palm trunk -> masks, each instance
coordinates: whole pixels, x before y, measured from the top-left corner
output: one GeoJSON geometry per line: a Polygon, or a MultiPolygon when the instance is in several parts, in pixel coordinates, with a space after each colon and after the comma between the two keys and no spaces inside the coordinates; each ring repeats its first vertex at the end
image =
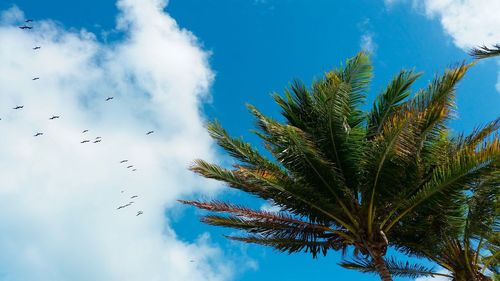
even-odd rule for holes
{"type": "Polygon", "coordinates": [[[386,265],[384,258],[381,256],[375,256],[377,257],[373,257],[373,260],[378,273],[382,281],[393,281],[392,276],[389,271],[386,265]]]}

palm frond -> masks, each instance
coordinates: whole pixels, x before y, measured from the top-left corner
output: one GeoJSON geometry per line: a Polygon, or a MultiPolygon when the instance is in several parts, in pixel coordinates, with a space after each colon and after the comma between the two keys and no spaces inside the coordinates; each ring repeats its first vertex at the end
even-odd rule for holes
{"type": "Polygon", "coordinates": [[[369,125],[369,135],[376,135],[380,133],[386,121],[399,107],[402,101],[408,97],[410,93],[409,88],[421,75],[419,74],[414,74],[413,71],[401,71],[390,83],[384,91],[379,95],[377,97],[374,103],[373,108],[368,117],[369,125]]]}
{"type": "Polygon", "coordinates": [[[336,71],[341,80],[349,86],[348,102],[350,113],[347,121],[350,127],[353,128],[357,126],[364,121],[364,112],[361,111],[359,106],[365,102],[367,88],[372,78],[372,67],[368,54],[361,52],[354,57],[348,60],[347,61],[345,67],[341,70],[336,71]]]}
{"type": "Polygon", "coordinates": [[[286,252],[290,254],[294,253],[301,252],[311,253],[313,258],[317,258],[318,254],[322,253],[325,257],[329,249],[330,250],[338,250],[348,246],[334,237],[329,238],[322,241],[311,241],[298,239],[273,237],[269,238],[257,235],[253,235],[244,237],[230,236],[225,236],[232,240],[248,243],[258,244],[272,247],[281,252],[286,252]]]}
{"type": "MultiPolygon", "coordinates": [[[[452,276],[436,272],[433,268],[418,264],[414,264],[409,262],[404,262],[398,261],[393,257],[386,261],[386,265],[389,271],[392,275],[402,277],[409,278],[428,277],[443,276],[452,278],[452,276]]],[[[376,274],[377,270],[375,264],[372,260],[368,259],[362,259],[358,258],[350,261],[343,261],[339,263],[342,267],[367,273],[372,273],[376,274]]]]}
{"type": "Polygon", "coordinates": [[[500,44],[496,44],[491,47],[488,47],[484,45],[471,49],[469,53],[472,56],[476,59],[483,59],[498,56],[500,55],[500,44]]]}
{"type": "Polygon", "coordinates": [[[250,144],[245,142],[240,138],[239,139],[230,137],[229,135],[218,122],[210,122],[207,127],[208,131],[213,139],[215,139],[218,144],[234,158],[252,167],[256,167],[268,169],[275,171],[279,171],[280,169],[278,165],[262,156],[257,150],[253,148],[250,144]]]}
{"type": "MultiPolygon", "coordinates": [[[[403,217],[414,208],[427,199],[438,193],[442,195],[452,192],[462,192],[472,187],[480,176],[491,174],[494,170],[497,162],[500,156],[500,144],[498,138],[485,144],[481,150],[477,151],[471,149],[462,151],[456,155],[450,158],[449,162],[443,165],[436,167],[432,172],[429,179],[419,189],[417,193],[412,196],[403,203],[403,210],[397,215],[395,219],[384,228],[386,232],[403,217]]],[[[389,217],[394,214],[392,212],[389,217]]]]}
{"type": "Polygon", "coordinates": [[[455,100],[455,89],[456,85],[463,77],[471,65],[463,63],[454,68],[446,70],[442,76],[434,79],[427,89],[418,93],[417,96],[405,103],[410,107],[410,111],[414,111],[418,116],[419,132],[422,145],[426,142],[430,143],[434,140],[439,138],[445,127],[447,121],[454,116],[455,100]]]}

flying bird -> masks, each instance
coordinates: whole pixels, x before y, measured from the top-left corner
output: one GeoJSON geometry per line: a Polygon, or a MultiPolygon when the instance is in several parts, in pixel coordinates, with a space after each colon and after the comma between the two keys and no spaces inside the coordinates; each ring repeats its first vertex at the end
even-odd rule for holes
{"type": "Polygon", "coordinates": [[[129,165],[128,167],[127,165],[127,169],[134,167],[133,165],[129,165]]]}
{"type": "Polygon", "coordinates": [[[35,50],[41,49],[41,47],[40,46],[36,46],[32,49],[35,50]]]}
{"type": "Polygon", "coordinates": [[[43,133],[39,132],[38,132],[33,136],[35,137],[43,135],[43,133]]]}
{"type": "Polygon", "coordinates": [[[137,169],[132,169],[133,172],[137,171],[137,169]]]}
{"type": "Polygon", "coordinates": [[[125,163],[129,161],[126,159],[121,161],[119,162],[121,163],[125,163]]]}
{"type": "Polygon", "coordinates": [[[139,196],[135,195],[129,198],[132,198],[130,199],[139,198],[137,197],[139,196]]]}
{"type": "Polygon", "coordinates": [[[16,109],[21,109],[25,106],[19,105],[15,107],[12,109],[18,110],[16,109]]]}
{"type": "Polygon", "coordinates": [[[27,29],[31,29],[34,27],[30,26],[24,25],[23,26],[19,26],[19,28],[23,30],[27,29]]]}
{"type": "Polygon", "coordinates": [[[86,143],[90,142],[90,140],[84,140],[80,142],[83,143],[81,144],[86,143]]]}
{"type": "Polygon", "coordinates": [[[60,118],[61,117],[57,115],[53,115],[53,116],[48,119],[51,120],[52,120],[60,118]]]}
{"type": "Polygon", "coordinates": [[[115,97],[108,97],[108,99],[107,97],[105,101],[109,101],[113,99],[115,97]]]}
{"type": "Polygon", "coordinates": [[[129,206],[134,202],[130,202],[124,205],[119,206],[117,209],[118,210],[129,206]]]}
{"type": "Polygon", "coordinates": [[[148,135],[149,135],[155,132],[153,131],[149,131],[145,134],[148,135]]]}
{"type": "Polygon", "coordinates": [[[33,19],[27,19],[26,18],[25,23],[29,23],[33,22],[33,19]]]}
{"type": "Polygon", "coordinates": [[[144,213],[142,211],[138,211],[136,215],[137,216],[141,215],[144,213]]]}
{"type": "Polygon", "coordinates": [[[38,77],[36,77],[31,80],[35,81],[41,79],[38,77]]]}
{"type": "Polygon", "coordinates": [[[83,130],[82,133],[84,133],[88,132],[88,130],[83,130]]]}
{"type": "Polygon", "coordinates": [[[98,139],[92,142],[94,143],[98,143],[102,141],[103,140],[98,139]]]}

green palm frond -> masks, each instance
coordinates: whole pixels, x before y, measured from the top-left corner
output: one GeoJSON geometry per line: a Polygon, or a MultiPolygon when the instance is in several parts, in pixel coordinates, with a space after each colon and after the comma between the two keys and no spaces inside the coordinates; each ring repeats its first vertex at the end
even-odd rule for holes
{"type": "MultiPolygon", "coordinates": [[[[452,276],[436,272],[433,268],[418,264],[414,264],[409,262],[404,262],[398,261],[393,257],[387,260],[386,263],[388,269],[392,275],[402,277],[409,278],[430,277],[443,276],[452,278],[452,276]]],[[[375,264],[369,259],[362,259],[358,258],[350,261],[343,261],[339,263],[342,267],[367,273],[378,273],[375,264]]]]}
{"type": "Polygon", "coordinates": [[[500,116],[494,120],[490,122],[483,126],[475,127],[471,133],[466,136],[462,134],[458,135],[458,137],[452,138],[451,141],[456,147],[456,149],[469,148],[474,147],[482,143],[486,139],[490,138],[493,135],[497,134],[500,128],[500,116]]]}
{"type": "MultiPolygon", "coordinates": [[[[341,70],[334,71],[343,83],[347,84],[349,88],[348,103],[349,109],[349,113],[347,121],[349,126],[353,128],[364,122],[365,113],[358,108],[365,102],[367,88],[373,75],[372,72],[372,66],[368,55],[363,52],[359,52],[354,58],[347,60],[345,67],[341,70]]],[[[325,78],[329,79],[329,74],[325,78]]]]}
{"type": "MultiPolygon", "coordinates": [[[[436,194],[444,195],[446,193],[451,194],[455,191],[463,191],[472,187],[480,176],[493,172],[496,168],[496,163],[500,156],[500,145],[498,139],[486,143],[480,151],[476,151],[471,149],[464,150],[454,156],[450,157],[449,162],[443,165],[436,167],[432,172],[429,178],[416,193],[404,202],[402,211],[391,222],[384,226],[386,232],[403,217],[421,203],[436,194]]],[[[389,216],[394,214],[392,212],[389,216]]]]}
{"type": "Polygon", "coordinates": [[[278,165],[262,156],[261,154],[248,143],[244,142],[241,138],[239,139],[233,138],[229,136],[229,135],[218,122],[210,122],[207,127],[208,131],[213,139],[226,151],[234,158],[251,167],[256,167],[269,169],[275,171],[279,171],[280,169],[278,165]]]}
{"type": "Polygon", "coordinates": [[[298,239],[284,238],[278,238],[274,237],[270,238],[265,237],[256,235],[243,237],[231,236],[225,236],[232,240],[248,243],[258,244],[271,247],[281,252],[286,252],[290,254],[300,252],[312,253],[311,254],[313,258],[317,258],[317,255],[320,253],[326,256],[328,250],[340,250],[346,246],[348,246],[334,237],[331,237],[322,241],[311,241],[298,239]]]}
{"type": "Polygon", "coordinates": [[[226,183],[231,187],[256,195],[263,199],[270,199],[280,206],[284,207],[286,210],[299,216],[305,216],[317,221],[328,221],[333,219],[342,224],[343,220],[333,215],[338,212],[338,205],[334,204],[327,198],[313,189],[291,179],[287,177],[281,177],[282,175],[270,172],[267,175],[265,171],[253,171],[246,169],[239,169],[232,171],[223,168],[217,165],[201,160],[196,160],[191,169],[193,171],[207,178],[215,179],[226,183]]]}
{"type": "Polygon", "coordinates": [[[410,94],[409,87],[422,75],[418,74],[415,74],[411,71],[401,71],[389,84],[387,88],[379,95],[377,97],[374,103],[373,108],[368,117],[369,125],[369,134],[374,136],[380,133],[385,123],[400,106],[403,100],[405,100],[410,94]]]}
{"type": "Polygon", "coordinates": [[[446,122],[454,116],[455,102],[455,88],[457,84],[463,77],[472,64],[461,64],[454,68],[446,70],[444,74],[440,77],[435,78],[426,90],[420,92],[406,103],[410,108],[410,110],[418,114],[418,125],[420,137],[420,143],[424,146],[424,142],[431,143],[435,140],[439,139],[443,130],[446,130],[446,122]]]}

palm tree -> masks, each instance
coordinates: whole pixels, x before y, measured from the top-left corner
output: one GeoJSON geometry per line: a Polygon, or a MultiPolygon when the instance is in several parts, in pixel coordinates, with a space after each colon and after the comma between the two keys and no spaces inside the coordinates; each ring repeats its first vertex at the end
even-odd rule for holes
{"type": "Polygon", "coordinates": [[[479,47],[474,48],[469,51],[470,55],[477,59],[481,59],[488,58],[496,56],[500,56],[500,44],[495,44],[490,48],[484,45],[479,47]]]}
{"type": "MultiPolygon", "coordinates": [[[[228,237],[233,240],[270,246],[280,251],[291,253],[303,251],[310,252],[314,258],[331,250],[353,250],[354,256],[362,255],[370,260],[382,280],[393,280],[385,257],[388,246],[394,245],[393,236],[402,226],[402,220],[415,216],[417,207],[431,199],[457,202],[470,183],[490,175],[492,168],[492,160],[500,154],[499,142],[489,142],[475,151],[463,150],[450,159],[441,150],[447,139],[447,121],[453,116],[455,87],[470,66],[463,64],[449,70],[411,98],[409,88],[419,76],[412,71],[400,71],[378,97],[369,113],[361,110],[373,70],[366,54],[360,53],[347,61],[345,66],[328,73],[308,89],[300,82],[294,82],[284,96],[274,95],[274,99],[281,108],[286,122],[279,122],[264,115],[254,107],[249,105],[250,112],[256,117],[259,136],[274,159],[269,159],[240,138],[232,138],[217,121],[207,125],[210,134],[237,162],[232,170],[197,159],[191,169],[202,176],[224,182],[232,187],[270,201],[283,210],[279,212],[261,211],[230,203],[215,201],[182,201],[180,202],[223,214],[204,216],[201,221],[209,224],[243,230],[248,235],[228,237]]],[[[441,206],[435,205],[432,211],[439,212],[441,206]]]]}
{"type": "MultiPolygon", "coordinates": [[[[444,207],[440,213],[434,213],[430,207],[423,204],[415,214],[402,220],[404,227],[399,229],[399,233],[394,233],[394,242],[400,250],[412,256],[427,258],[433,261],[449,272],[445,274],[435,272],[427,267],[415,265],[411,267],[404,263],[391,260],[388,266],[390,272],[394,275],[417,276],[432,275],[439,275],[448,277],[454,281],[492,281],[493,279],[484,274],[487,269],[494,275],[499,273],[500,261],[499,220],[500,178],[498,171],[491,176],[471,185],[469,193],[464,193],[462,199],[464,204],[449,202],[444,207]]],[[[466,138],[461,137],[451,144],[450,151],[456,154],[456,149],[471,145],[471,140],[475,139],[482,134],[488,134],[499,129],[500,123],[500,118],[480,130],[476,130],[466,138]]],[[[358,270],[364,272],[376,272],[374,265],[368,260],[360,258],[340,264],[346,268],[358,270]]],[[[447,202],[434,202],[430,201],[426,204],[441,204],[447,202]]],[[[476,145],[473,140],[472,146],[476,145]]]]}
{"type": "MultiPolygon", "coordinates": [[[[499,266],[500,240],[499,232],[500,226],[500,174],[498,168],[500,157],[496,156],[492,161],[491,172],[475,181],[470,182],[466,192],[461,195],[462,199],[451,202],[429,200],[426,204],[422,205],[412,218],[408,217],[401,222],[406,226],[399,229],[400,233],[395,233],[396,241],[399,249],[409,254],[429,258],[450,272],[452,281],[482,281],[493,280],[484,274],[487,269],[494,273],[498,273],[499,266]],[[433,213],[427,204],[439,204],[444,207],[440,213],[433,213]]],[[[461,135],[450,140],[444,151],[447,151],[450,158],[465,151],[476,152],[490,143],[499,142],[497,131],[500,127],[500,117],[494,121],[481,128],[477,128],[468,136],[461,135]]]]}

